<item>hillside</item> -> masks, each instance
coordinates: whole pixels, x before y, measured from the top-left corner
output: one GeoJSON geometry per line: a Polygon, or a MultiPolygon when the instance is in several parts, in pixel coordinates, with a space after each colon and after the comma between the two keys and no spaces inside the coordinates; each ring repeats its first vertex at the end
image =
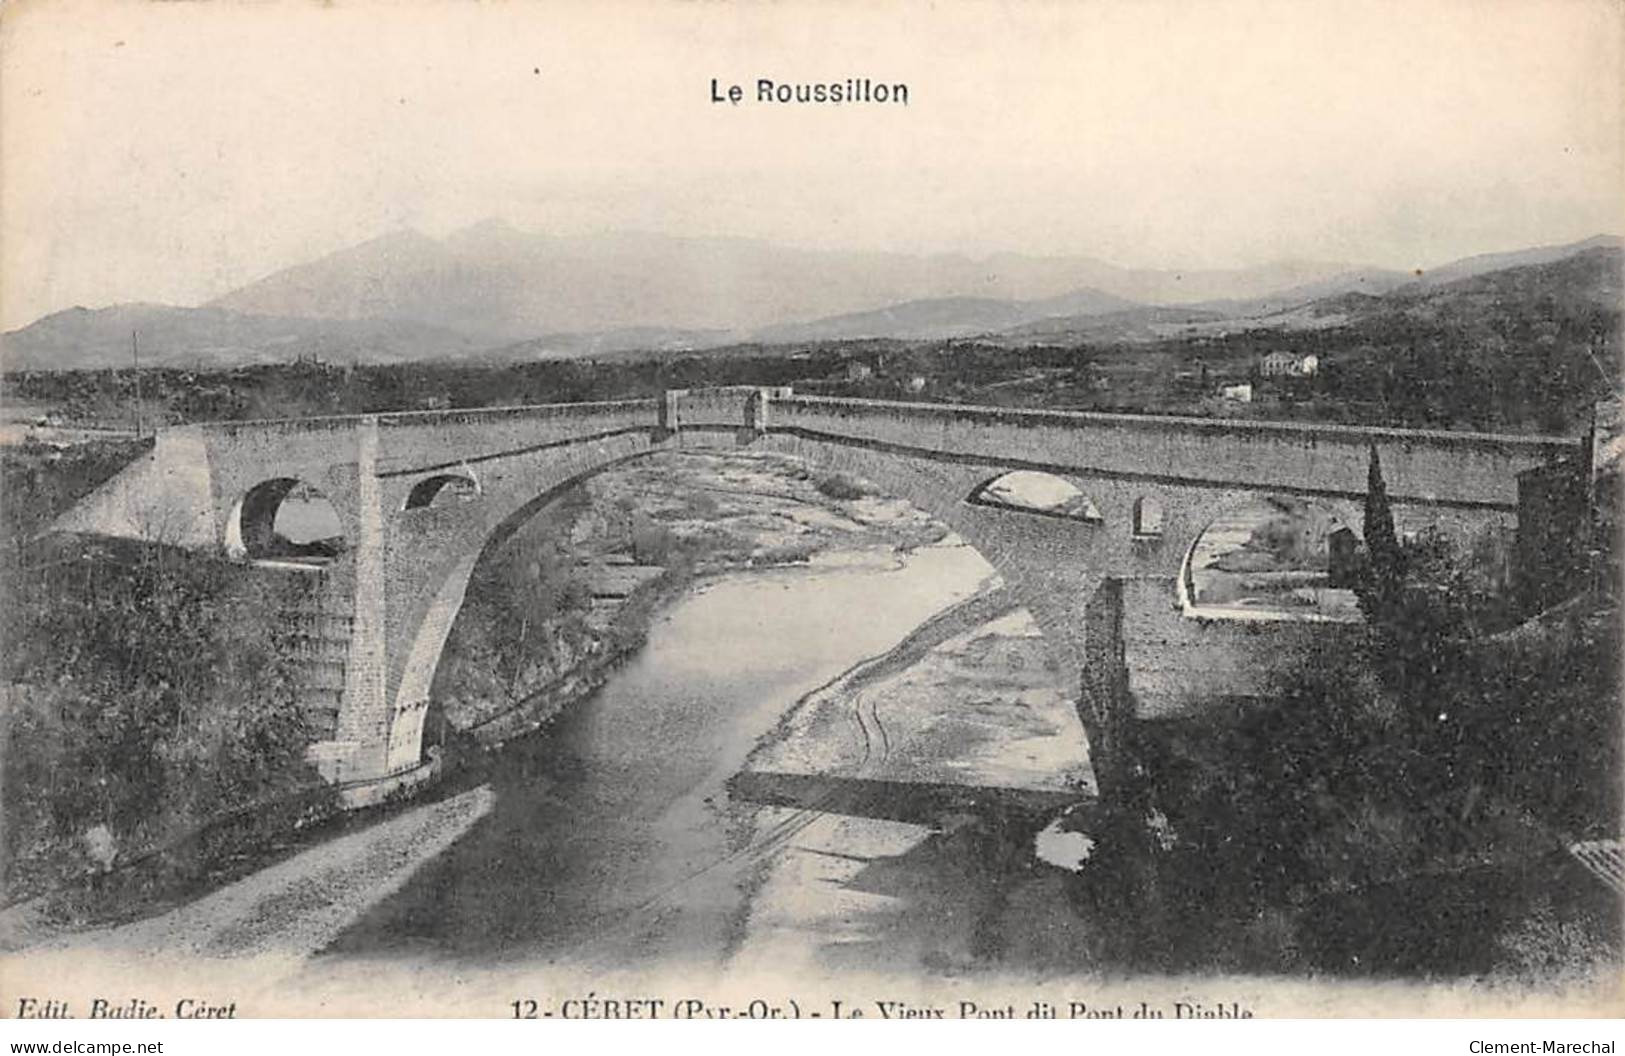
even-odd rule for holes
{"type": "Polygon", "coordinates": [[[1621,250],[1618,238],[1601,237],[1566,247],[1548,247],[1527,252],[1489,255],[1443,267],[1427,277],[1390,285],[1391,276],[1351,273],[1352,286],[1339,289],[1342,283],[1318,284],[1251,301],[1215,302],[1174,311],[1163,306],[1084,320],[1053,320],[1012,330],[1007,336],[1019,340],[1042,334],[1076,340],[1152,341],[1173,336],[1212,337],[1240,331],[1319,331],[1343,328],[1381,332],[1399,327],[1453,332],[1457,337],[1526,334],[1533,328],[1564,322],[1610,331],[1616,327],[1621,300],[1621,250]],[[1531,261],[1479,272],[1476,267],[1507,260],[1531,261]],[[1300,301],[1298,296],[1329,285],[1332,292],[1300,301]],[[1439,276],[1451,274],[1464,276],[1446,281],[1439,276]]]}
{"type": "Polygon", "coordinates": [[[127,304],[98,309],[75,308],[52,314],[2,337],[0,362],[6,370],[123,368],[132,362],[131,335],[137,332],[142,366],[214,369],[315,357],[332,363],[397,362],[419,359],[468,356],[490,343],[446,328],[398,320],[331,320],[252,315],[215,308],[189,308],[149,304],[127,304]]]}
{"type": "Polygon", "coordinates": [[[1593,250],[1611,250],[1618,252],[1625,243],[1618,235],[1599,235],[1577,242],[1471,256],[1424,272],[1414,281],[1421,286],[1439,286],[1491,272],[1531,265],[1551,263],[1593,250]]]}
{"type": "Polygon", "coordinates": [[[1401,311],[1412,318],[1464,323],[1498,319],[1554,320],[1620,309],[1622,292],[1621,275],[1625,258],[1617,239],[1611,244],[1597,244],[1557,259],[1511,266],[1439,284],[1420,284],[1396,289],[1380,303],[1360,306],[1362,311],[1401,311]]]}
{"type": "Polygon", "coordinates": [[[570,359],[639,353],[664,354],[709,350],[735,342],[740,336],[730,331],[712,330],[685,330],[655,327],[628,327],[594,332],[545,334],[525,340],[501,345],[479,354],[480,361],[502,363],[570,359]]]}
{"type": "Polygon", "coordinates": [[[1414,281],[1414,275],[1405,272],[1380,269],[1357,269],[1314,282],[1288,287],[1257,298],[1204,302],[1191,307],[1214,311],[1227,318],[1243,318],[1267,315],[1288,310],[1314,301],[1346,295],[1377,296],[1414,281]]]}
{"type": "Polygon", "coordinates": [[[1329,403],[1359,416],[1361,404],[1371,404],[1402,423],[1460,428],[1531,428],[1546,432],[1571,434],[1584,427],[1594,402],[1616,391],[1621,382],[1620,341],[1622,252],[1617,246],[1597,245],[1560,260],[1515,266],[1435,285],[1412,284],[1378,297],[1348,295],[1312,304],[1280,332],[1298,329],[1308,343],[1307,327],[1318,319],[1313,346],[1320,350],[1323,367],[1317,385],[1329,403]]]}
{"type": "Polygon", "coordinates": [[[1163,306],[1141,306],[1133,308],[1096,314],[1055,316],[1022,325],[1005,332],[1005,338],[1018,343],[1041,342],[1049,343],[1152,342],[1182,335],[1202,326],[1213,324],[1226,318],[1221,312],[1193,307],[1163,306]]]}
{"type": "Polygon", "coordinates": [[[1372,327],[1394,326],[1444,328],[1464,334],[1525,333],[1563,323],[1589,325],[1605,323],[1611,312],[1616,324],[1621,303],[1622,251],[1617,241],[1590,240],[1581,249],[1561,258],[1511,266],[1444,282],[1413,281],[1383,293],[1346,292],[1245,321],[1256,328],[1315,329],[1337,326],[1372,327]]]}
{"type": "Polygon", "coordinates": [[[1231,318],[1264,317],[1306,308],[1312,316],[1322,317],[1366,304],[1366,299],[1395,293],[1402,297],[1422,297],[1429,290],[1445,287],[1479,276],[1527,266],[1554,263],[1594,251],[1619,251],[1623,241],[1617,236],[1601,235],[1572,243],[1477,255],[1412,273],[1378,269],[1362,269],[1341,274],[1322,280],[1280,290],[1258,299],[1206,302],[1195,307],[1215,310],[1231,318]]]}
{"type": "Polygon", "coordinates": [[[767,327],[757,331],[754,338],[767,343],[804,342],[874,338],[935,339],[974,336],[997,332],[1056,315],[1091,315],[1139,307],[1131,301],[1094,289],[1078,289],[1056,297],[1033,300],[1012,300],[964,297],[940,298],[910,301],[867,312],[843,314],[805,322],[767,327]]]}

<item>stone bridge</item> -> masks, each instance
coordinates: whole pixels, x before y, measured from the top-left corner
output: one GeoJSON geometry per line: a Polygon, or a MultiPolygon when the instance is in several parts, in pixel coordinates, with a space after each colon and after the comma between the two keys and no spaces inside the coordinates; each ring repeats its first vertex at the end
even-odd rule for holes
{"type": "MultiPolygon", "coordinates": [[[[278,503],[301,481],[323,491],[337,511],[348,545],[322,571],[321,607],[339,629],[327,637],[334,692],[330,731],[311,756],[353,805],[372,802],[427,775],[421,740],[434,671],[478,557],[560,493],[605,468],[661,450],[746,446],[791,454],[823,468],[855,474],[939,518],[986,558],[1031,609],[1068,684],[1077,686],[1085,665],[1086,608],[1106,577],[1164,577],[1173,584],[1200,530],[1228,509],[1266,493],[1357,505],[1364,499],[1370,447],[1378,449],[1396,515],[1403,524],[1432,523],[1457,533],[1517,516],[1517,472],[1576,450],[1577,440],[817,398],[772,389],[736,388],[665,393],[662,399],[193,425],[162,430],[151,450],[58,520],[58,530],[140,539],[250,558],[268,534],[278,503]],[[976,501],[988,482],[1018,469],[1052,474],[1078,487],[1094,506],[1088,518],[1026,512],[976,501]],[[457,488],[461,502],[432,502],[444,487],[457,488]]],[[[1084,713],[1092,740],[1098,720],[1084,713]]]]}

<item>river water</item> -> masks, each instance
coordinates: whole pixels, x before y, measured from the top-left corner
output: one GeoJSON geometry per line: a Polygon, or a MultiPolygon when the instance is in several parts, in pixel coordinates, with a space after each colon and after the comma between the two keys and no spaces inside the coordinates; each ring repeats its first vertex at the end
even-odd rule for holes
{"type": "Polygon", "coordinates": [[[497,763],[495,808],[450,849],[344,933],[329,952],[336,955],[563,962],[608,967],[657,959],[718,964],[742,936],[753,879],[765,863],[753,840],[749,809],[728,802],[724,785],[798,698],[867,658],[887,651],[929,616],[975,592],[993,571],[971,548],[951,540],[904,556],[881,550],[827,554],[810,566],[728,574],[699,585],[659,616],[643,649],[600,690],[536,740],[510,746],[497,763]]]}

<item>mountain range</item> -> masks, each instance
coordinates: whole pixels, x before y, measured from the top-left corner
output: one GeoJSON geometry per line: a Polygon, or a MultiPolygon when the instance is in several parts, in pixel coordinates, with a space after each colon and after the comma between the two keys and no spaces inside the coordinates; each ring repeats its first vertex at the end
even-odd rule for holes
{"type": "Polygon", "coordinates": [[[796,343],[865,338],[934,339],[1002,334],[1016,341],[1147,340],[1204,327],[1321,326],[1364,298],[1404,298],[1512,268],[1563,261],[1592,249],[1620,254],[1617,236],[1467,258],[1421,274],[1299,260],[1232,270],[1166,271],[1121,268],[1087,257],[1001,254],[985,257],[813,251],[736,238],[684,238],[631,232],[569,237],[522,232],[501,221],[486,221],[438,240],[413,231],[395,232],[269,275],[198,307],[134,304],[56,312],[0,338],[5,369],[66,369],[124,365],[130,361],[131,332],[138,333],[143,363],[214,368],[311,356],[338,362],[388,362],[427,358],[529,359],[697,350],[744,342],[796,343]]]}
{"type": "Polygon", "coordinates": [[[1229,271],[1166,272],[1125,270],[1087,257],[921,255],[805,250],[740,238],[690,238],[638,233],[567,237],[521,232],[501,221],[487,221],[437,240],[412,231],[396,232],[268,276],[210,302],[213,307],[258,314],[337,319],[400,318],[501,338],[524,339],[540,334],[654,326],[687,330],[724,330],[744,334],[790,322],[877,310],[908,301],[962,298],[1039,301],[1085,290],[1143,304],[1259,295],[1287,286],[1324,279],[1348,270],[1346,265],[1294,261],[1229,271]]]}

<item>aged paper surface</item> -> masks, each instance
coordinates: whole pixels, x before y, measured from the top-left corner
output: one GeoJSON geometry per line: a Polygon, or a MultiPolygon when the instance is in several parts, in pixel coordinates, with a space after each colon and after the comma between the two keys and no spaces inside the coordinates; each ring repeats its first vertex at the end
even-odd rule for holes
{"type": "Polygon", "coordinates": [[[132,3],[23,0],[0,8],[0,268],[7,552],[0,1009],[6,1017],[993,1018],[1612,1015],[1621,1011],[1617,503],[1625,23],[1617,2],[1217,3],[132,3]]]}

